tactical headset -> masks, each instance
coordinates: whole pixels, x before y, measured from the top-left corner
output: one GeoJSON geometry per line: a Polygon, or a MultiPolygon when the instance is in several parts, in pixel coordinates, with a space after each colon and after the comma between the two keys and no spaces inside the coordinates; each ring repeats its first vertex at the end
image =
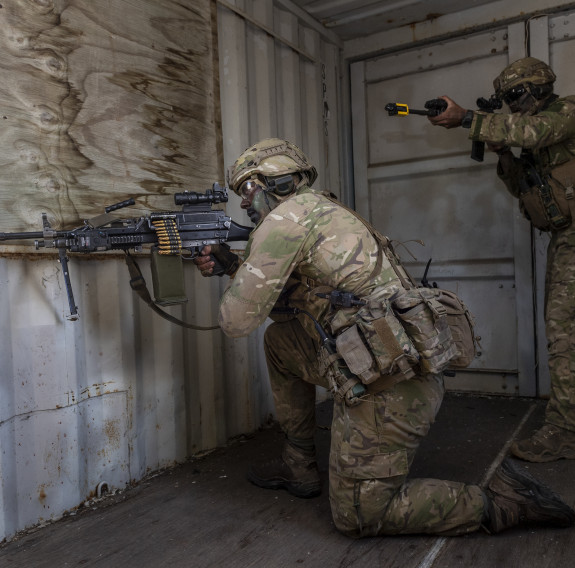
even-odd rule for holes
{"type": "Polygon", "coordinates": [[[285,196],[293,192],[295,188],[295,183],[292,174],[286,174],[286,175],[278,177],[273,178],[264,176],[265,181],[267,190],[281,197],[285,196]]]}

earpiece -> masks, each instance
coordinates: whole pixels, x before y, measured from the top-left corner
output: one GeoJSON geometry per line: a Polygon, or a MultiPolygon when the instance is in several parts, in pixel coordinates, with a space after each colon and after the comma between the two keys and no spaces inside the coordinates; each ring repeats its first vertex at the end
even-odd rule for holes
{"type": "Polygon", "coordinates": [[[275,194],[279,196],[285,196],[293,192],[295,188],[294,180],[292,175],[288,174],[283,176],[274,178],[270,178],[266,177],[265,179],[268,190],[275,194]]]}
{"type": "Polygon", "coordinates": [[[549,95],[553,90],[553,84],[531,85],[531,92],[534,97],[539,100],[549,95]]]}

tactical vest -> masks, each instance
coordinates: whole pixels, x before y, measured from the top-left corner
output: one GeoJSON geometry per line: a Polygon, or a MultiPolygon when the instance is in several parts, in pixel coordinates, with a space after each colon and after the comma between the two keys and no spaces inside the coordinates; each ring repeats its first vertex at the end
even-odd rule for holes
{"type": "MultiPolygon", "coordinates": [[[[523,150],[519,159],[523,169],[523,177],[519,182],[519,196],[520,209],[525,217],[538,229],[546,231],[557,231],[569,227],[574,216],[575,204],[574,186],[575,182],[575,145],[573,140],[568,140],[536,150],[523,150]]],[[[550,101],[549,108],[558,99],[554,98],[550,101]]]]}
{"type": "Polygon", "coordinates": [[[569,227],[575,214],[575,193],[574,189],[575,179],[575,157],[551,169],[547,173],[539,174],[537,167],[531,164],[529,159],[521,155],[525,173],[524,179],[520,184],[519,201],[520,209],[525,217],[537,228],[544,231],[557,231],[569,227]]]}
{"type": "Polygon", "coordinates": [[[475,356],[474,318],[459,297],[453,292],[437,288],[416,287],[410,277],[405,278],[406,273],[384,236],[383,241],[379,241],[393,267],[397,268],[403,287],[388,298],[383,288],[377,288],[368,296],[361,299],[366,303],[358,309],[336,311],[330,320],[331,329],[336,335],[337,350],[352,371],[367,385],[376,380],[382,375],[392,375],[399,373],[404,378],[411,378],[416,373],[439,373],[448,368],[466,368],[475,356]]]}
{"type": "Polygon", "coordinates": [[[368,280],[377,275],[384,255],[393,268],[401,285],[391,296],[386,286],[377,287],[367,296],[357,298],[361,303],[360,307],[339,308],[331,312],[326,319],[335,338],[336,353],[320,350],[320,372],[325,373],[332,384],[336,401],[352,405],[358,403],[360,399],[348,396],[352,387],[360,381],[371,394],[391,387],[398,382],[413,377],[417,373],[440,373],[449,368],[466,368],[476,355],[473,317],[463,302],[452,292],[435,288],[417,287],[413,279],[402,265],[389,240],[383,236],[369,223],[352,210],[348,210],[363,222],[378,243],[378,260],[368,280]],[[337,359],[343,360],[345,368],[354,375],[342,371],[337,359]]]}

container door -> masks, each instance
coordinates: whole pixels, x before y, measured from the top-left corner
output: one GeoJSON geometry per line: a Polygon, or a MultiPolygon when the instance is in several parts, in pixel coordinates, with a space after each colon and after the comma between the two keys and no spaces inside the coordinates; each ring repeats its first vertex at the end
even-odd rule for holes
{"type": "Polygon", "coordinates": [[[469,131],[461,128],[450,130],[432,126],[424,115],[389,116],[385,108],[387,103],[404,103],[415,109],[423,109],[426,101],[446,94],[465,107],[475,109],[478,97],[488,98],[493,92],[492,81],[509,62],[523,56],[524,27],[521,23],[452,41],[358,62],[351,65],[355,193],[355,207],[383,233],[392,239],[407,268],[418,281],[422,278],[428,261],[432,259],[427,275],[429,281],[459,294],[476,317],[476,332],[480,339],[480,351],[470,368],[446,380],[449,388],[482,392],[530,395],[536,395],[535,313],[533,304],[532,239],[530,224],[522,218],[516,203],[496,176],[496,156],[486,150],[483,163],[470,159],[471,143],[467,138],[469,131]]]}

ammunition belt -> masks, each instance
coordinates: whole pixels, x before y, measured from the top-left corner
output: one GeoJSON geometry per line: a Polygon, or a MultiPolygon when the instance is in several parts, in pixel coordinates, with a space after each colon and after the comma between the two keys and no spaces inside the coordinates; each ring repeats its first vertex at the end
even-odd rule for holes
{"type": "Polygon", "coordinates": [[[182,250],[182,242],[174,219],[153,219],[151,222],[155,228],[158,236],[158,253],[164,255],[172,255],[181,254],[182,250]]]}

